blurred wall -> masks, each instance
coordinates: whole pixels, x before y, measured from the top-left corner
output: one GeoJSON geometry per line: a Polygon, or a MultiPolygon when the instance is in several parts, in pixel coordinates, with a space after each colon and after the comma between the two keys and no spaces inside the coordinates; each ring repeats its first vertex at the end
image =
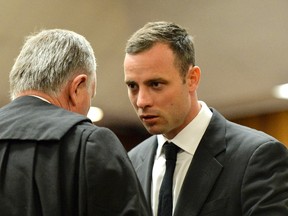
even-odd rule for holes
{"type": "Polygon", "coordinates": [[[237,123],[263,131],[279,140],[280,141],[288,147],[288,109],[287,111],[283,111],[279,112],[260,115],[237,119],[232,119],[232,121],[237,123]]]}

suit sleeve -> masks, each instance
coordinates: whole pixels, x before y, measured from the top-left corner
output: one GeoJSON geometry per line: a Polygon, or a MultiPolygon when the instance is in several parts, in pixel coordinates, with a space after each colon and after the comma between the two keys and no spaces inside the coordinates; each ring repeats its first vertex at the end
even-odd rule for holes
{"type": "Polygon", "coordinates": [[[243,216],[261,216],[265,215],[282,216],[288,216],[288,154],[285,146],[277,142],[268,142],[258,147],[250,158],[245,174],[242,186],[242,196],[243,216]]]}
{"type": "Polygon", "coordinates": [[[104,128],[98,128],[89,135],[86,146],[85,155],[85,170],[87,189],[87,203],[88,215],[119,216],[130,215],[128,216],[148,215],[148,209],[142,189],[135,172],[125,150],[115,134],[108,129],[104,128]]]}

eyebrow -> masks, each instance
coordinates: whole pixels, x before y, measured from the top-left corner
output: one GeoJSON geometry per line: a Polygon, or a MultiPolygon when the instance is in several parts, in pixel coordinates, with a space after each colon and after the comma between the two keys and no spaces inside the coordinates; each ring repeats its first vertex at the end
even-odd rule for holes
{"type": "Polygon", "coordinates": [[[167,83],[169,82],[165,79],[161,78],[156,78],[154,79],[150,79],[144,82],[146,84],[148,84],[152,82],[158,82],[167,83]]]}
{"type": "Polygon", "coordinates": [[[128,80],[124,82],[127,84],[136,84],[136,82],[131,80],[128,80]]]}
{"type": "MultiPolygon", "coordinates": [[[[144,84],[148,84],[152,82],[157,82],[168,83],[168,81],[162,78],[155,78],[151,79],[144,81],[144,84]]],[[[132,80],[128,80],[124,82],[127,84],[136,84],[138,83],[132,80]]]]}

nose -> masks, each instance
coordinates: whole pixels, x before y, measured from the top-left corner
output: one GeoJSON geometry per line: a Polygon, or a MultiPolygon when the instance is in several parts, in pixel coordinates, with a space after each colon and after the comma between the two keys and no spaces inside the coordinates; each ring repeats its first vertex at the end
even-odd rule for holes
{"type": "Polygon", "coordinates": [[[143,109],[152,105],[152,100],[151,96],[147,90],[143,89],[139,89],[138,96],[137,94],[137,99],[136,103],[137,107],[141,108],[143,109]]]}

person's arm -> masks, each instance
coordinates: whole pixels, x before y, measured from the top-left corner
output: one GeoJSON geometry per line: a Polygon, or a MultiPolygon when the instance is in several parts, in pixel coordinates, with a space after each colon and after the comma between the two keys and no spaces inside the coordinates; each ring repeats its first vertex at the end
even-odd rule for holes
{"type": "Polygon", "coordinates": [[[148,207],[142,189],[135,172],[125,150],[116,135],[106,128],[99,128],[89,135],[86,145],[85,158],[85,169],[87,184],[87,201],[88,215],[117,216],[127,215],[131,216],[135,215],[144,215],[142,216],[150,215],[148,212],[148,207]]]}
{"type": "Polygon", "coordinates": [[[277,142],[268,142],[257,148],[251,157],[244,176],[242,187],[242,216],[262,216],[264,215],[283,216],[288,216],[288,154],[285,146],[277,142]]]}

